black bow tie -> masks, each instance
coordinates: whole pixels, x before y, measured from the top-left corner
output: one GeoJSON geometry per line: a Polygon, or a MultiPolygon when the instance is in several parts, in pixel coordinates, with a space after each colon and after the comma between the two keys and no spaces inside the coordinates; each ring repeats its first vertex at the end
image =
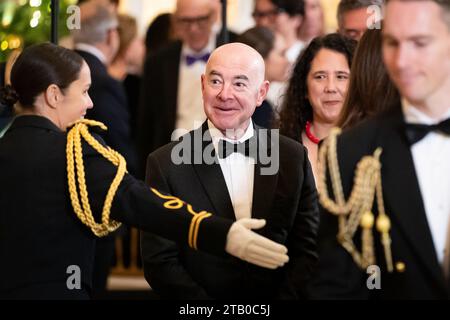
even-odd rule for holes
{"type": "Polygon", "coordinates": [[[240,153],[247,157],[251,157],[255,158],[255,156],[250,153],[254,153],[256,152],[256,148],[251,148],[255,140],[251,138],[241,143],[232,143],[223,139],[219,140],[218,148],[219,152],[219,158],[222,159],[226,158],[233,153],[240,153]]]}
{"type": "Polygon", "coordinates": [[[432,125],[418,124],[411,124],[407,123],[405,124],[406,130],[406,134],[407,138],[411,145],[412,145],[419,141],[432,131],[440,131],[450,136],[450,118],[436,124],[432,125]]]}

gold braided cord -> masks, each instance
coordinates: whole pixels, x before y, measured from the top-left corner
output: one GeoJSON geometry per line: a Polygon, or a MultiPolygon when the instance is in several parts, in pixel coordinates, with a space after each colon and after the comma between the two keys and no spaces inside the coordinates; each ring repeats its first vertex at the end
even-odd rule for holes
{"type": "Polygon", "coordinates": [[[364,156],[358,163],[356,168],[353,187],[348,200],[345,200],[337,155],[337,138],[341,131],[339,128],[334,128],[319,150],[317,186],[321,205],[331,213],[338,216],[339,222],[338,241],[351,255],[357,265],[364,269],[371,265],[375,264],[375,259],[373,239],[373,227],[376,223],[377,232],[380,232],[388,271],[393,272],[392,254],[390,245],[391,241],[389,234],[390,221],[385,212],[382,194],[381,169],[380,157],[382,150],[378,147],[372,155],[364,156]],[[359,226],[362,228],[361,237],[362,248],[360,253],[354,244],[353,238],[359,226]],[[336,202],[329,197],[327,185],[327,164],[328,164],[332,190],[336,202]],[[378,215],[375,223],[372,211],[376,196],[378,215]]]}
{"type": "MultiPolygon", "coordinates": [[[[96,236],[102,237],[117,229],[122,224],[110,219],[110,213],[112,202],[119,186],[126,172],[126,161],[119,153],[101,144],[89,133],[88,126],[97,126],[104,130],[107,129],[105,125],[97,121],[82,119],[74,124],[72,128],[68,131],[66,149],[67,159],[68,185],[72,206],[77,216],[83,223],[89,227],[96,236]],[[102,212],[101,223],[95,222],[90,205],[86,183],[83,157],[82,142],[82,138],[93,148],[109,161],[117,167],[117,172],[112,182],[106,195],[102,212]]],[[[198,213],[194,211],[191,205],[187,204],[179,198],[172,196],[163,194],[154,188],[150,188],[152,192],[160,198],[166,200],[163,204],[164,208],[171,210],[176,210],[181,209],[185,204],[187,210],[193,217],[189,228],[188,241],[190,247],[197,249],[197,245],[198,231],[202,220],[212,215],[204,210],[198,213]]]]}
{"type": "Polygon", "coordinates": [[[182,208],[184,205],[184,201],[174,196],[169,195],[165,195],[161,193],[157,190],[153,188],[150,189],[161,199],[169,200],[164,203],[164,207],[168,209],[176,210],[182,208]]]}
{"type": "Polygon", "coordinates": [[[119,186],[126,172],[126,161],[120,154],[109,148],[104,147],[89,133],[88,126],[97,126],[105,130],[107,129],[102,123],[92,120],[82,119],[74,124],[67,136],[67,144],[66,148],[67,160],[68,184],[72,206],[77,216],[83,224],[89,227],[96,236],[102,237],[117,229],[122,224],[110,219],[110,213],[112,202],[119,186]],[[111,162],[118,167],[117,173],[111,184],[105,199],[102,212],[101,223],[95,222],[90,205],[86,183],[82,149],[82,144],[81,137],[83,137],[89,145],[111,162]]]}

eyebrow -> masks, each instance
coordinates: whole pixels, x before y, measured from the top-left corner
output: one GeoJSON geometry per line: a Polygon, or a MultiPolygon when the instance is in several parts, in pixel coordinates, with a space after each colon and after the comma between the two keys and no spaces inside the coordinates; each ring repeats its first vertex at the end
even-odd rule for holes
{"type": "Polygon", "coordinates": [[[322,74],[336,73],[337,74],[344,74],[349,75],[350,73],[350,71],[342,70],[334,70],[330,72],[325,70],[319,70],[317,71],[312,73],[312,76],[314,76],[322,74]]]}
{"type": "Polygon", "coordinates": [[[221,76],[221,73],[218,72],[214,70],[212,70],[208,73],[211,75],[216,75],[221,76]]]}
{"type": "MultiPolygon", "coordinates": [[[[249,78],[245,75],[236,75],[238,76],[234,76],[233,79],[234,80],[239,79],[237,80],[242,80],[249,81],[249,78]]],[[[219,76],[223,78],[223,76],[220,72],[213,70],[212,69],[209,73],[209,75],[214,75],[219,76]]]]}
{"type": "Polygon", "coordinates": [[[245,75],[238,75],[233,78],[235,79],[249,81],[249,78],[245,75]]]}

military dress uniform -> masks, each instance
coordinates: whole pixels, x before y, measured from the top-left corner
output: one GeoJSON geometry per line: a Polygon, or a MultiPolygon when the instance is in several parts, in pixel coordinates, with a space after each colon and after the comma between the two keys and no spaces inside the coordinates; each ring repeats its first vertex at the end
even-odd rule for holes
{"type": "MultiPolygon", "coordinates": [[[[146,230],[208,252],[224,254],[226,237],[232,222],[203,212],[198,213],[189,205],[174,197],[169,196],[149,187],[125,173],[112,198],[107,194],[117,174],[117,167],[85,141],[81,146],[86,192],[95,221],[81,221],[79,213],[87,211],[80,188],[80,170],[72,174],[72,182],[77,183],[75,190],[69,190],[68,173],[70,166],[66,156],[68,135],[46,118],[33,115],[24,115],[16,118],[0,142],[0,187],[0,202],[2,207],[0,215],[0,297],[8,299],[81,299],[89,297],[92,279],[93,261],[96,237],[93,232],[101,233],[102,229],[96,228],[95,224],[100,221],[105,199],[111,200],[109,211],[111,219],[146,230]],[[81,288],[69,289],[67,283],[74,266],[80,271],[81,288]],[[74,205],[77,201],[77,192],[80,192],[79,208],[74,213],[74,205]],[[83,224],[91,224],[91,230],[83,224]]],[[[73,166],[79,169],[79,161],[73,166]]]]}

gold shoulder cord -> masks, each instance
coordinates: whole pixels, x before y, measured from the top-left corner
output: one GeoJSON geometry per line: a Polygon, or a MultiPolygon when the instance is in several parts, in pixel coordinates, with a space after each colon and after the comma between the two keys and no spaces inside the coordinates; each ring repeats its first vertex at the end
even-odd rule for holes
{"type": "Polygon", "coordinates": [[[389,232],[390,228],[390,220],[385,212],[382,194],[381,169],[380,156],[383,149],[377,148],[372,156],[365,156],[358,162],[355,174],[353,187],[349,199],[345,201],[336,151],[337,137],[342,131],[338,128],[334,128],[319,150],[318,169],[318,179],[317,183],[320,203],[329,212],[339,217],[339,231],[337,237],[338,241],[351,255],[356,264],[361,268],[365,269],[369,266],[375,264],[373,237],[372,229],[375,221],[372,211],[375,195],[378,209],[378,216],[376,220],[376,227],[381,236],[388,271],[393,272],[393,266],[389,232]],[[353,241],[353,237],[359,224],[362,228],[362,251],[358,251],[353,241]],[[329,198],[326,179],[327,163],[330,171],[332,189],[336,202],[329,198]]]}
{"type": "MultiPolygon", "coordinates": [[[[66,150],[67,158],[68,183],[71,201],[74,210],[79,219],[87,226],[91,229],[94,234],[99,237],[103,237],[117,229],[121,224],[110,219],[110,215],[111,205],[117,190],[126,172],[126,161],[119,153],[108,147],[104,147],[89,133],[88,126],[97,126],[104,130],[108,130],[106,126],[100,122],[86,119],[83,119],[76,122],[68,133],[66,150]],[[105,199],[102,214],[102,221],[100,224],[95,222],[90,206],[85,178],[81,138],[82,136],[90,146],[91,146],[105,158],[118,167],[116,175],[111,184],[105,199]],[[79,199],[81,197],[81,206],[79,199]]],[[[195,212],[191,205],[174,196],[164,195],[154,188],[150,188],[153,193],[160,198],[166,200],[163,206],[168,209],[173,210],[178,210],[185,206],[188,212],[193,215],[190,226],[188,236],[188,243],[191,248],[197,249],[197,241],[200,224],[204,219],[210,217],[212,214],[205,211],[195,212]]]]}
{"type": "Polygon", "coordinates": [[[89,133],[88,126],[97,126],[104,130],[107,130],[106,126],[100,122],[84,119],[75,123],[72,129],[68,132],[66,149],[67,159],[68,184],[72,206],[77,216],[85,225],[89,227],[96,236],[103,237],[117,229],[121,224],[110,219],[110,213],[111,205],[118,187],[126,172],[126,160],[117,152],[108,147],[102,145],[89,133]],[[85,178],[81,137],[91,146],[105,158],[118,167],[117,173],[111,184],[106,196],[102,212],[102,219],[101,223],[96,223],[92,214],[89,202],[85,178]],[[79,199],[81,197],[81,206],[79,199]],[[77,188],[77,181],[78,183],[78,191],[77,188]]]}

